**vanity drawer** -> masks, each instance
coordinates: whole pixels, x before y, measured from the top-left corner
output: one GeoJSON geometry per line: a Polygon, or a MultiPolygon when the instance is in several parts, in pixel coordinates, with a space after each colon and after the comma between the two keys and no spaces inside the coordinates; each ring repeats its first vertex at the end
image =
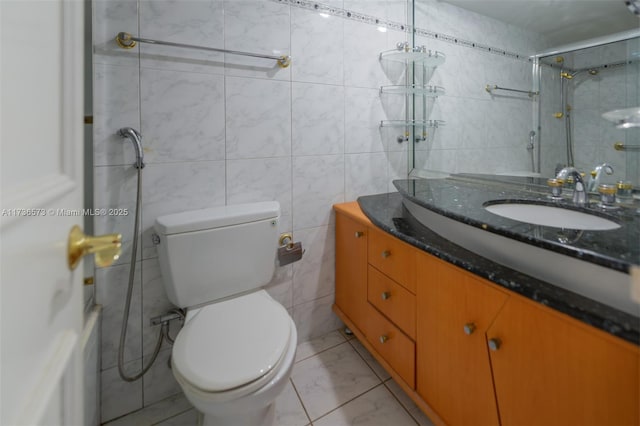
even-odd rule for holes
{"type": "Polygon", "coordinates": [[[370,265],[368,266],[368,301],[372,304],[411,338],[415,340],[416,324],[416,307],[415,296],[406,289],[370,265]]]}
{"type": "Polygon", "coordinates": [[[368,262],[375,267],[411,292],[415,294],[415,249],[394,237],[375,229],[371,229],[368,244],[368,262]]]}
{"type": "Polygon", "coordinates": [[[415,389],[415,343],[411,340],[371,305],[369,305],[369,311],[367,323],[363,324],[365,334],[367,339],[380,356],[384,358],[400,377],[413,389],[415,389]]]}

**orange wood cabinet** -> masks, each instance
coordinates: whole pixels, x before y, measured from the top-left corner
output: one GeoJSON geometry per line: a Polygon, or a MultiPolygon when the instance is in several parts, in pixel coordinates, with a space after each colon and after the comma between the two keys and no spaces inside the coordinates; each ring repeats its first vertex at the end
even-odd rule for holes
{"type": "Polygon", "coordinates": [[[417,295],[418,299],[417,326],[417,391],[438,413],[449,425],[498,425],[499,421],[485,333],[508,297],[506,293],[486,285],[482,280],[434,257],[423,253],[417,257],[417,295]]]}
{"type": "Polygon", "coordinates": [[[415,340],[416,328],[416,302],[415,295],[371,266],[368,267],[368,301],[400,328],[411,338],[415,340]]]}
{"type": "Polygon", "coordinates": [[[390,321],[376,310],[373,306],[369,305],[369,315],[366,321],[359,326],[363,330],[367,340],[371,345],[387,362],[410,388],[415,388],[415,343],[390,321]]]}
{"type": "Polygon", "coordinates": [[[375,228],[370,230],[370,237],[368,247],[368,260],[371,265],[403,286],[413,293],[415,293],[415,275],[414,258],[415,248],[380,230],[375,228]]]}
{"type": "Polygon", "coordinates": [[[379,230],[367,220],[355,203],[347,203],[336,207],[336,305],[339,315],[345,315],[350,322],[349,326],[356,329],[356,334],[364,337],[377,356],[381,357],[409,388],[415,388],[415,295],[406,288],[415,288],[414,252],[411,246],[379,230]],[[400,281],[394,281],[391,276],[400,281]]]}
{"type": "Polygon", "coordinates": [[[493,374],[502,425],[640,425],[640,360],[638,347],[619,340],[549,309],[518,298],[510,298],[487,333],[487,337],[500,345],[490,352],[493,374]]]}
{"type": "Polygon", "coordinates": [[[517,426],[528,425],[640,425],[640,348],[532,301],[411,246],[376,228],[354,202],[336,205],[336,312],[407,393],[436,425],[488,425],[517,426]]]}
{"type": "Polygon", "coordinates": [[[367,321],[368,313],[367,290],[367,244],[369,229],[364,217],[357,219],[344,213],[337,213],[336,218],[336,257],[335,261],[336,275],[335,303],[354,323],[361,324],[367,321]]]}

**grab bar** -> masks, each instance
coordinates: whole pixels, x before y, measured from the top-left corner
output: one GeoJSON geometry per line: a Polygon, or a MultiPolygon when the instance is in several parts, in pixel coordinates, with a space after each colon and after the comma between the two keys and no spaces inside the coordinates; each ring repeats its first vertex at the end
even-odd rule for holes
{"type": "Polygon", "coordinates": [[[617,151],[635,151],[640,150],[640,145],[625,145],[625,144],[621,142],[617,142],[613,144],[614,149],[617,151]]]}
{"type": "Polygon", "coordinates": [[[500,87],[496,85],[492,85],[488,84],[485,86],[485,90],[489,93],[492,93],[493,90],[500,90],[516,92],[521,93],[526,93],[530,97],[531,97],[540,93],[536,91],[527,91],[523,90],[515,89],[500,87]]]}
{"type": "Polygon", "coordinates": [[[115,39],[116,43],[123,49],[130,49],[136,46],[136,42],[160,45],[209,51],[225,53],[268,59],[276,60],[278,65],[282,68],[287,68],[291,63],[291,57],[286,55],[280,56],[276,56],[260,54],[230,50],[179,43],[170,42],[136,37],[126,32],[119,32],[115,39]]]}

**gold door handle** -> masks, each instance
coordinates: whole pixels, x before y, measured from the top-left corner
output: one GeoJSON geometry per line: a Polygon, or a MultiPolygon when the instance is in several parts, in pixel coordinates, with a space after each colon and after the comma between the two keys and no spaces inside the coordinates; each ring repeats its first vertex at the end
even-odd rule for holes
{"type": "Polygon", "coordinates": [[[121,234],[110,234],[94,237],[85,235],[79,226],[74,225],[69,234],[68,245],[68,265],[70,270],[74,270],[82,257],[88,254],[95,254],[95,262],[98,267],[105,267],[111,265],[121,255],[122,238],[121,234]]]}

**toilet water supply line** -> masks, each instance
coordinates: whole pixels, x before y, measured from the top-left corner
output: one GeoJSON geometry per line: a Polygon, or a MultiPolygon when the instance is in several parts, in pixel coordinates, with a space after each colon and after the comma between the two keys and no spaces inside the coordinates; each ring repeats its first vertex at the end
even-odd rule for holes
{"type": "Polygon", "coordinates": [[[137,170],[137,191],[134,224],[134,228],[131,259],[128,284],[118,350],[118,371],[120,376],[124,381],[131,382],[135,381],[142,377],[149,369],[156,359],[162,345],[163,338],[166,336],[168,341],[172,342],[168,335],[168,322],[162,322],[157,342],[150,360],[148,364],[142,368],[140,372],[130,376],[124,370],[124,352],[131,302],[136,263],[138,240],[140,215],[141,193],[142,168],[144,168],[143,156],[143,152],[141,144],[141,136],[138,131],[132,128],[122,128],[117,132],[121,137],[129,139],[133,143],[136,154],[136,161],[133,165],[137,170]]]}

